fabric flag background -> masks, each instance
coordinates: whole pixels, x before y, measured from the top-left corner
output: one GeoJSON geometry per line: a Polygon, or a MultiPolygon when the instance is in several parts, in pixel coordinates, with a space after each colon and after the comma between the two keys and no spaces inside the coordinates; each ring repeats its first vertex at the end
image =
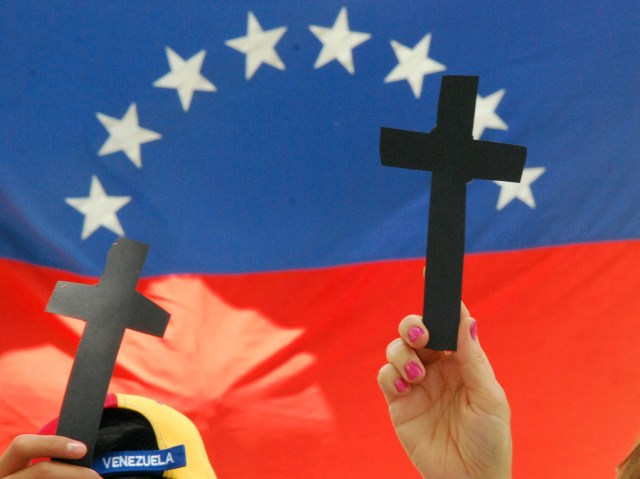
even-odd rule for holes
{"type": "Polygon", "coordinates": [[[477,180],[468,186],[468,219],[463,298],[479,322],[479,336],[509,397],[513,412],[514,478],[609,477],[640,434],[640,322],[640,191],[638,2],[506,2],[380,2],[120,1],[106,2],[6,0],[0,6],[0,450],[18,433],[32,432],[58,413],[83,322],[43,313],[56,280],[96,283],[112,242],[121,234],[152,245],[138,290],[173,314],[164,340],[127,331],[110,389],[159,398],[190,415],[201,430],[219,478],[367,478],[418,477],[396,440],[375,377],[401,317],[420,312],[430,174],[380,166],[378,147],[380,126],[428,131],[434,126],[440,79],[445,74],[480,75],[474,137],[528,146],[528,160],[520,186],[477,180]]]}

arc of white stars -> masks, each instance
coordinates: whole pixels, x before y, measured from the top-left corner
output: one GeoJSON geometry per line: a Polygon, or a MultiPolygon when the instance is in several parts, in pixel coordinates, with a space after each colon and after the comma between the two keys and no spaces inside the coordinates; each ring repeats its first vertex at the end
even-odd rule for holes
{"type": "Polygon", "coordinates": [[[84,219],[81,237],[83,240],[87,238],[101,227],[105,227],[119,236],[124,236],[124,231],[120,222],[116,214],[119,210],[131,201],[131,197],[127,196],[108,196],[97,176],[93,174],[90,188],[89,197],[66,198],[65,202],[84,215],[84,219]]]}
{"type": "Polygon", "coordinates": [[[508,125],[497,115],[496,110],[502,99],[506,91],[505,89],[501,89],[485,97],[478,95],[476,101],[475,113],[473,129],[473,138],[480,139],[485,129],[489,128],[501,130],[508,130],[508,125]]]}
{"type": "Polygon", "coordinates": [[[160,134],[151,130],[140,127],[138,117],[136,104],[132,103],[125,114],[122,119],[114,118],[101,113],[96,114],[97,118],[107,130],[110,135],[99,151],[97,155],[102,156],[121,151],[126,155],[133,164],[139,168],[142,168],[141,148],[141,144],[157,140],[161,138],[160,134]]]}
{"type": "Polygon", "coordinates": [[[429,74],[435,73],[446,70],[446,66],[428,57],[431,39],[431,34],[428,33],[412,48],[407,47],[396,41],[391,41],[391,45],[398,61],[398,65],[388,74],[384,80],[385,83],[407,80],[416,98],[420,97],[422,89],[424,77],[429,74]]]}
{"type": "Polygon", "coordinates": [[[500,181],[494,181],[500,188],[500,192],[496,208],[499,212],[501,210],[516,198],[524,203],[531,208],[534,209],[536,205],[531,186],[541,175],[545,173],[546,167],[532,167],[530,168],[525,168],[523,172],[521,182],[517,183],[500,181]]]}
{"type": "Polygon", "coordinates": [[[163,88],[176,89],[183,109],[186,113],[188,111],[195,91],[214,92],[218,90],[214,85],[200,73],[206,54],[206,50],[202,50],[197,53],[187,60],[185,60],[169,47],[165,47],[166,53],[171,71],[154,82],[153,86],[163,88]]]}
{"type": "Polygon", "coordinates": [[[355,73],[352,50],[371,38],[371,34],[367,33],[351,31],[349,29],[347,7],[342,7],[332,27],[331,28],[312,25],[309,28],[319,41],[323,44],[322,49],[314,65],[315,70],[336,59],[351,75],[355,73]]]}
{"type": "Polygon", "coordinates": [[[285,66],[276,51],[275,47],[286,31],[286,26],[264,31],[253,13],[249,10],[247,24],[247,36],[226,40],[225,45],[226,45],[246,55],[245,79],[249,80],[263,63],[267,64],[281,70],[285,70],[285,66]]]}

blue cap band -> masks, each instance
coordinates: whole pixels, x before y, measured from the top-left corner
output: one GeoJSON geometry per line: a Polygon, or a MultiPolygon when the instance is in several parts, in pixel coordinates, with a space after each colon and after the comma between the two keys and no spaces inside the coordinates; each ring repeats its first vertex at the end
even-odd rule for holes
{"type": "Polygon", "coordinates": [[[161,472],[187,466],[186,455],[184,444],[167,449],[147,451],[122,451],[109,453],[95,460],[92,465],[92,469],[102,476],[110,474],[119,474],[129,472],[161,472]]]}

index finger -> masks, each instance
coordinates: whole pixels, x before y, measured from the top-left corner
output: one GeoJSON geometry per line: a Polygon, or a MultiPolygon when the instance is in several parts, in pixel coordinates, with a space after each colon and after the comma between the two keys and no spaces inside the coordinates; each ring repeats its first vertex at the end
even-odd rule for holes
{"type": "Polygon", "coordinates": [[[15,437],[5,452],[0,458],[0,477],[5,477],[27,467],[33,459],[49,457],[54,457],[64,459],[77,459],[82,457],[86,454],[87,450],[86,446],[80,442],[62,436],[42,435],[32,435],[26,434],[15,437]]]}
{"type": "Polygon", "coordinates": [[[400,322],[398,329],[402,340],[414,350],[424,366],[431,365],[446,355],[443,351],[438,351],[430,349],[426,346],[429,340],[429,333],[420,315],[409,315],[400,322]]]}

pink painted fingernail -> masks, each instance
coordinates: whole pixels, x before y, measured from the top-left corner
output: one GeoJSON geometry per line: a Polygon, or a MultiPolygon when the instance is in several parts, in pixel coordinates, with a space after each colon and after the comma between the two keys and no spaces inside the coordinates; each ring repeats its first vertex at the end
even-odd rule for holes
{"type": "Polygon", "coordinates": [[[409,385],[405,380],[401,378],[397,378],[394,382],[394,384],[398,393],[402,393],[408,390],[409,389],[409,385]]]}
{"type": "Polygon", "coordinates": [[[472,322],[470,326],[470,335],[473,341],[474,340],[475,341],[477,337],[477,322],[474,320],[472,320],[472,322]]]}
{"type": "Polygon", "coordinates": [[[409,362],[405,367],[405,371],[407,375],[407,376],[410,380],[414,380],[422,375],[422,370],[419,365],[415,362],[409,362]]]}
{"type": "Polygon", "coordinates": [[[418,339],[424,334],[424,330],[417,326],[413,326],[415,327],[411,327],[408,331],[408,337],[411,343],[415,342],[418,339]]]}

